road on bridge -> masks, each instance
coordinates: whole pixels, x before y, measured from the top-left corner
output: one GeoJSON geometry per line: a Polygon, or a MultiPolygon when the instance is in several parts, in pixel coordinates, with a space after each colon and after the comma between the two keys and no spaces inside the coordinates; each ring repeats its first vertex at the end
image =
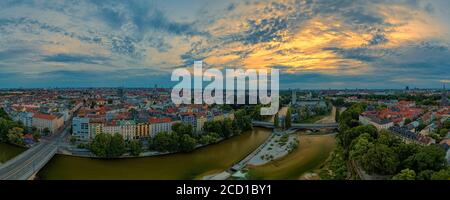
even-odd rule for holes
{"type": "MultiPolygon", "coordinates": [[[[291,128],[298,129],[311,129],[330,128],[337,128],[339,124],[335,123],[330,123],[314,124],[316,123],[308,124],[301,124],[293,123],[291,126],[291,128]]],[[[270,122],[258,121],[254,121],[251,123],[255,126],[269,127],[272,128],[274,127],[274,123],[270,122]]]]}

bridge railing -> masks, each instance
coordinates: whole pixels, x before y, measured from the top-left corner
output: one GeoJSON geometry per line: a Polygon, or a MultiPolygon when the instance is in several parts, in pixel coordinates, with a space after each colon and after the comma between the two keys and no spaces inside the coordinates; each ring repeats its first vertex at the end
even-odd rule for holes
{"type": "MultiPolygon", "coordinates": [[[[290,126],[293,128],[337,128],[339,124],[335,123],[324,123],[318,124],[312,123],[310,124],[294,123],[290,126]]],[[[270,127],[274,127],[274,123],[270,122],[254,121],[251,123],[255,126],[270,127]]]]}

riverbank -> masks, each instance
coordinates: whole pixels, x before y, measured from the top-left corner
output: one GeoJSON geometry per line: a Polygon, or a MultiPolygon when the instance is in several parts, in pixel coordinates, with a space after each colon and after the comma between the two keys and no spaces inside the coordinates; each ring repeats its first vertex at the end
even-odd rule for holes
{"type": "Polygon", "coordinates": [[[277,134],[268,141],[267,145],[264,146],[261,151],[252,158],[248,163],[248,165],[256,166],[261,165],[263,165],[267,163],[285,156],[295,149],[298,145],[299,142],[297,137],[296,134],[284,133],[286,134],[277,134]]]}
{"type": "Polygon", "coordinates": [[[301,133],[297,133],[298,140],[300,141],[299,146],[292,152],[283,157],[263,165],[257,166],[248,166],[248,179],[253,179],[260,180],[258,179],[271,180],[299,180],[303,174],[313,171],[321,166],[329,156],[335,146],[335,135],[305,135],[301,133]]]}

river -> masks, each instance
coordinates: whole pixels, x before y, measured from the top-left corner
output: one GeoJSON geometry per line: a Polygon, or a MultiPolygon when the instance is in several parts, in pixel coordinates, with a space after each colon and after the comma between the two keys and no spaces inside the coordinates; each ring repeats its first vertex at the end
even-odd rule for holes
{"type": "MultiPolygon", "coordinates": [[[[180,153],[160,156],[140,158],[118,159],[95,159],[75,157],[63,155],[56,155],[38,174],[38,179],[51,180],[87,180],[91,179],[95,180],[120,179],[152,179],[156,180],[167,179],[171,180],[182,179],[186,180],[191,179],[201,179],[203,176],[221,172],[227,169],[235,163],[242,159],[264,142],[271,133],[269,129],[255,128],[254,130],[213,145],[206,146],[189,153],[180,153]]],[[[334,146],[334,136],[312,136],[299,134],[300,142],[298,149],[284,157],[274,162],[261,166],[250,168],[252,179],[296,179],[304,173],[318,167],[328,156],[334,146]]],[[[9,145],[0,143],[0,162],[4,162],[21,153],[25,149],[9,145]]]]}

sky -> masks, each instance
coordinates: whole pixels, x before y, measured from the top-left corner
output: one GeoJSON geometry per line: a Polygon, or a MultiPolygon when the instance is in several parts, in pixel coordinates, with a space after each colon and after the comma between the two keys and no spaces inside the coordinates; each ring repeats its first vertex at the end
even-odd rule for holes
{"type": "Polygon", "coordinates": [[[372,89],[415,87],[422,88],[440,88],[445,83],[450,83],[450,0],[287,0],[267,1],[245,0],[230,1],[222,0],[164,0],[156,1],[132,0],[128,1],[112,0],[107,1],[93,0],[80,1],[70,0],[1,0],[0,5],[0,88],[34,87],[152,87],[156,84],[162,87],[169,87],[177,83],[169,81],[173,69],[185,67],[192,68],[194,61],[203,61],[207,68],[234,68],[249,69],[272,68],[280,69],[280,88],[321,89],[367,88],[372,89]]]}

